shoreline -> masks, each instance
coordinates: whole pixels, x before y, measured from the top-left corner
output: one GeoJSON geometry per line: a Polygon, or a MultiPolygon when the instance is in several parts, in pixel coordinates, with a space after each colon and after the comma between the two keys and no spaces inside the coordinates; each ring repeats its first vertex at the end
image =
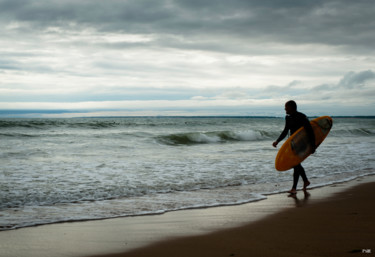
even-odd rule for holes
{"type": "MultiPolygon", "coordinates": [[[[102,217],[94,218],[70,219],[63,220],[57,221],[52,221],[43,223],[39,223],[23,225],[19,226],[17,225],[13,227],[9,226],[3,226],[7,229],[0,229],[0,233],[3,232],[16,230],[29,228],[33,228],[42,226],[59,224],[70,223],[74,223],[91,222],[108,220],[115,219],[129,218],[138,217],[157,216],[166,214],[172,212],[178,212],[185,211],[206,209],[228,207],[250,204],[260,201],[267,200],[270,196],[284,194],[289,192],[288,188],[284,190],[253,194],[258,198],[256,198],[249,200],[240,201],[232,203],[226,203],[214,205],[201,206],[162,210],[158,211],[142,213],[138,214],[132,214],[121,216],[102,217]]],[[[326,187],[330,187],[339,184],[347,183],[361,178],[375,176],[375,172],[369,172],[354,178],[350,178],[339,180],[334,182],[313,184],[309,186],[308,190],[320,189],[326,187]]],[[[212,189],[200,189],[205,191],[209,191],[212,189]]],[[[298,189],[298,190],[302,192],[302,189],[298,189]]]]}
{"type": "Polygon", "coordinates": [[[355,254],[373,254],[375,249],[375,222],[374,218],[375,212],[374,200],[375,186],[375,181],[365,183],[360,183],[345,190],[337,192],[327,198],[316,201],[314,203],[304,204],[274,214],[257,221],[233,228],[220,230],[209,234],[180,238],[171,239],[128,252],[116,254],[100,255],[100,257],[146,257],[193,256],[197,257],[216,256],[254,256],[273,257],[328,256],[332,257],[351,256],[355,254]]]}
{"type": "MultiPolygon", "coordinates": [[[[182,238],[191,240],[206,236],[246,227],[256,224],[260,224],[271,217],[279,216],[286,212],[310,208],[320,203],[335,198],[339,194],[356,187],[358,185],[365,185],[369,183],[375,183],[375,176],[365,176],[346,182],[315,188],[308,191],[310,195],[306,197],[299,191],[296,198],[287,197],[285,193],[270,195],[264,200],[238,205],[215,207],[204,209],[194,209],[175,211],[157,215],[151,215],[79,222],[53,224],[0,232],[0,247],[2,251],[0,255],[10,257],[15,256],[19,257],[26,256],[70,256],[74,257],[85,256],[128,256],[125,252],[137,253],[165,244],[170,248],[170,244],[174,244],[182,238]],[[120,255],[107,255],[110,253],[120,253],[120,255]]],[[[372,248],[375,252],[375,245],[362,247],[372,248]]],[[[191,254],[200,256],[195,252],[191,254]]]]}

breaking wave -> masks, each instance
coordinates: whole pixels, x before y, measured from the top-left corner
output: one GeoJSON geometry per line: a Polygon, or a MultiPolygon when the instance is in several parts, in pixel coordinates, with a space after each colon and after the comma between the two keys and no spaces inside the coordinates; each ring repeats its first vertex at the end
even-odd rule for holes
{"type": "Polygon", "coordinates": [[[237,141],[258,141],[267,138],[260,132],[249,130],[247,131],[240,131],[236,132],[232,131],[203,132],[194,132],[171,134],[167,135],[158,137],[158,142],[169,145],[189,145],[200,144],[221,143],[237,141]]]}

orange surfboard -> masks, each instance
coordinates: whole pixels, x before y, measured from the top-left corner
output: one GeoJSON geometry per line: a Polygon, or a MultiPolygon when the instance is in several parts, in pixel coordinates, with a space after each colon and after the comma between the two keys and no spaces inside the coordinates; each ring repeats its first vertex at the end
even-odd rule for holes
{"type": "MultiPolygon", "coordinates": [[[[291,136],[287,139],[279,150],[275,160],[275,168],[279,171],[284,171],[292,168],[300,163],[306,159],[311,153],[311,145],[308,138],[307,133],[304,127],[301,127],[291,136]]],[[[332,126],[332,118],[328,116],[323,116],[310,121],[310,123],[315,135],[315,143],[317,147],[322,143],[328,134],[332,126]]]]}

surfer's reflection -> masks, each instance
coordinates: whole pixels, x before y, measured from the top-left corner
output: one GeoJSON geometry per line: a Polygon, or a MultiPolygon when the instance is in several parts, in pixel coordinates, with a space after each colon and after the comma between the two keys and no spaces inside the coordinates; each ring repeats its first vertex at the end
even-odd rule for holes
{"type": "Polygon", "coordinates": [[[312,195],[306,190],[302,190],[304,194],[304,195],[303,199],[299,199],[297,196],[297,194],[289,194],[288,197],[293,198],[295,201],[296,207],[302,207],[306,205],[309,199],[309,197],[312,195]]]}

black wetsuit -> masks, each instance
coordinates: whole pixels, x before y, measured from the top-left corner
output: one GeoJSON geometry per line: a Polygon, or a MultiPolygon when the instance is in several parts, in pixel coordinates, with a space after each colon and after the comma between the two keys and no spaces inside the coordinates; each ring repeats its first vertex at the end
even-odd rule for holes
{"type": "MultiPolygon", "coordinates": [[[[310,123],[305,114],[299,112],[295,112],[295,113],[286,116],[285,127],[283,131],[277,140],[277,142],[279,142],[284,139],[287,135],[289,131],[291,135],[295,132],[301,127],[305,127],[306,130],[309,137],[310,144],[314,147],[314,151],[315,149],[315,136],[310,123]]],[[[296,189],[298,184],[299,176],[301,176],[305,184],[308,180],[304,169],[301,164],[298,164],[298,165],[294,167],[293,184],[293,188],[296,189]]]]}

